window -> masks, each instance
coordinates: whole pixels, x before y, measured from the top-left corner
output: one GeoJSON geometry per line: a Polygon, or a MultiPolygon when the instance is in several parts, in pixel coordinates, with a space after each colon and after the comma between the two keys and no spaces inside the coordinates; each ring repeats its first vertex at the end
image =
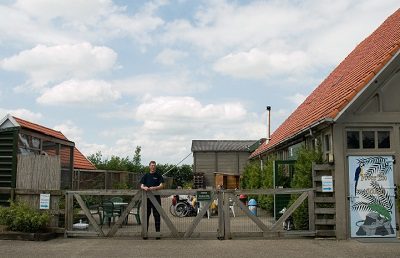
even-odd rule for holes
{"type": "Polygon", "coordinates": [[[350,149],[358,149],[360,148],[359,135],[359,131],[347,131],[347,148],[350,149]]]}
{"type": "Polygon", "coordinates": [[[390,131],[378,131],[378,148],[390,148],[390,131]]]}
{"type": "Polygon", "coordinates": [[[325,152],[330,152],[331,148],[330,139],[330,134],[326,134],[324,137],[325,147],[325,152]]]}
{"type": "Polygon", "coordinates": [[[373,131],[363,131],[362,134],[363,144],[363,148],[366,149],[371,149],[375,148],[375,132],[373,131]]]}
{"type": "Polygon", "coordinates": [[[41,141],[40,139],[33,136],[21,133],[18,136],[18,152],[21,154],[40,154],[41,146],[41,141]]]}
{"type": "Polygon", "coordinates": [[[350,149],[386,149],[390,148],[390,130],[369,130],[350,130],[346,132],[347,142],[347,148],[350,149]]]}

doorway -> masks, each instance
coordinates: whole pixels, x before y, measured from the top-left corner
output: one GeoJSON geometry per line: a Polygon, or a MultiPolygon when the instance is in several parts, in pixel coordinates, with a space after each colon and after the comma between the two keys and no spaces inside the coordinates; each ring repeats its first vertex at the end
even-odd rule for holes
{"type": "Polygon", "coordinates": [[[348,156],[349,191],[350,227],[351,237],[396,237],[395,200],[395,190],[393,176],[394,171],[393,162],[393,156],[348,156]]]}

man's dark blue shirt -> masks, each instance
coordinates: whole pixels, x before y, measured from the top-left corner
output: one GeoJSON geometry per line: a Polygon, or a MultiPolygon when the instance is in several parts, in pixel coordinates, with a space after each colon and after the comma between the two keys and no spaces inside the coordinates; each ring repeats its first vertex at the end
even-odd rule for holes
{"type": "Polygon", "coordinates": [[[161,174],[157,173],[159,172],[155,172],[153,173],[147,173],[141,178],[140,183],[146,186],[147,187],[159,186],[162,183],[164,183],[164,179],[161,174]]]}

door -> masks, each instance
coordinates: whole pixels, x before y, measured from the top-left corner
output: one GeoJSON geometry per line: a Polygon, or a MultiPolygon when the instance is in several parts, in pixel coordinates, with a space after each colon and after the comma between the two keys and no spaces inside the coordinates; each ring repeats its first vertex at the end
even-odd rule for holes
{"type": "Polygon", "coordinates": [[[348,156],[348,162],[350,221],[351,237],[396,237],[395,200],[395,190],[393,178],[393,158],[390,156],[348,156]]]}

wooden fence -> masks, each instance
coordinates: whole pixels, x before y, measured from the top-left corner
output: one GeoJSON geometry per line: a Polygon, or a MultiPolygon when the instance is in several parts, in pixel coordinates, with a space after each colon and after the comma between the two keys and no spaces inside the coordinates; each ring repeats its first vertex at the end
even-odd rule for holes
{"type": "Polygon", "coordinates": [[[98,170],[91,170],[75,169],[73,176],[72,189],[76,190],[99,189],[105,189],[103,190],[112,189],[119,189],[127,187],[131,189],[139,189],[139,181],[143,174],[125,171],[98,170]]]}
{"type": "Polygon", "coordinates": [[[39,208],[40,198],[40,194],[50,194],[50,203],[49,212],[53,215],[50,224],[53,227],[57,227],[60,213],[59,207],[60,199],[64,193],[60,190],[61,174],[60,156],[29,155],[18,155],[17,171],[16,176],[16,189],[13,190],[12,196],[18,201],[22,201],[29,204],[32,207],[39,208]]]}

